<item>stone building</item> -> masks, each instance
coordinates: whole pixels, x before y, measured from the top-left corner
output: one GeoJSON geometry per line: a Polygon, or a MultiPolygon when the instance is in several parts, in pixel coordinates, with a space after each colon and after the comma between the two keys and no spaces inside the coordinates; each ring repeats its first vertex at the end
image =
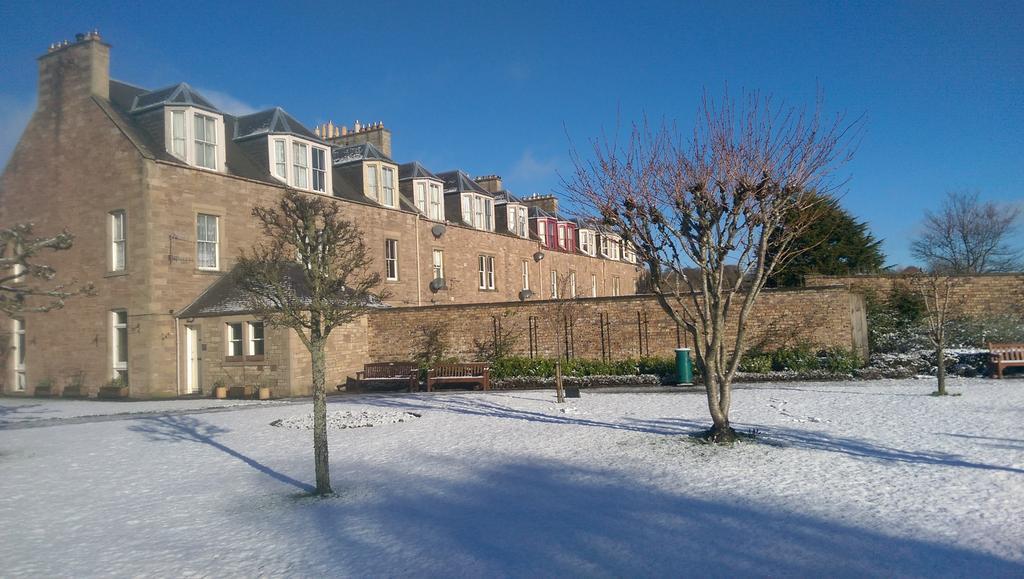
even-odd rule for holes
{"type": "MultiPolygon", "coordinates": [[[[311,130],[280,108],[237,117],[221,110],[185,82],[153,91],[109,78],[110,47],[94,32],[51,47],[39,60],[38,105],[0,179],[0,225],[33,222],[39,235],[66,229],[76,237],[73,249],[43,258],[59,272],[59,281],[79,280],[95,283],[96,296],[72,300],[63,310],[4,321],[4,341],[12,345],[0,379],[4,393],[31,392],[36,384],[51,380],[56,389],[80,380],[92,391],[118,375],[127,377],[132,397],[160,397],[207,393],[212,380],[235,373],[273,378],[277,396],[308,392],[307,364],[287,331],[265,329],[242,312],[181,316],[232,268],[235,256],[261,239],[251,208],[275,204],[288,188],[333,198],[362,229],[390,293],[390,305],[408,307],[545,299],[561,289],[548,281],[570,275],[585,282],[575,288],[581,295],[606,296],[635,293],[640,274],[636,264],[579,248],[574,235],[555,249],[547,232],[539,239],[537,216],[526,214],[531,200],[515,198],[494,175],[472,180],[464,171],[433,172],[415,161],[401,164],[392,159],[391,132],[380,123],[350,129],[329,124],[311,130]]],[[[365,322],[339,332],[339,350],[350,353],[332,362],[332,372],[341,375],[356,369],[366,357],[344,343],[365,331],[365,322]]],[[[554,214],[556,240],[559,224],[570,221],[554,214]]]]}

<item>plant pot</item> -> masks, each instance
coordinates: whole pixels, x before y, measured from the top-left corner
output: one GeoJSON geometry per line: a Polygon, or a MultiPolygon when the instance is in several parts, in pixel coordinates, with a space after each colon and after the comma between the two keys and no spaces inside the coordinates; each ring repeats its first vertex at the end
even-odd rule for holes
{"type": "Polygon", "coordinates": [[[254,386],[235,386],[228,389],[228,397],[235,399],[252,399],[254,392],[254,386]]]}
{"type": "Polygon", "coordinates": [[[85,388],[79,385],[69,385],[64,388],[62,393],[62,397],[67,398],[80,398],[86,396],[85,388]]]}
{"type": "Polygon", "coordinates": [[[103,399],[119,399],[128,397],[128,386],[121,387],[113,386],[104,386],[99,389],[98,398],[103,399]]]}
{"type": "Polygon", "coordinates": [[[258,400],[269,400],[271,395],[270,388],[268,387],[259,387],[258,392],[258,400]]]}
{"type": "Polygon", "coordinates": [[[214,388],[214,397],[217,399],[227,399],[227,386],[218,386],[214,388]]]}

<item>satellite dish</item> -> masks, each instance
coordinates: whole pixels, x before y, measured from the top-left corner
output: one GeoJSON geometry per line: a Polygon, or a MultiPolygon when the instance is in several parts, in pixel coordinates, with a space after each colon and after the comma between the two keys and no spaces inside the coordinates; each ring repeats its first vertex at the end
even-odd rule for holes
{"type": "Polygon", "coordinates": [[[446,229],[444,225],[440,224],[437,224],[432,227],[431,232],[435,238],[439,238],[445,233],[446,229]]]}
{"type": "Polygon", "coordinates": [[[528,289],[524,289],[519,292],[519,297],[520,301],[524,301],[529,298],[533,296],[533,292],[532,291],[528,289]]]}
{"type": "Polygon", "coordinates": [[[541,261],[544,257],[544,256],[543,252],[539,251],[537,251],[537,252],[533,254],[533,259],[537,262],[541,261]]]}
{"type": "Polygon", "coordinates": [[[445,279],[441,278],[436,278],[430,282],[429,287],[432,293],[436,293],[442,289],[447,289],[445,279]]]}

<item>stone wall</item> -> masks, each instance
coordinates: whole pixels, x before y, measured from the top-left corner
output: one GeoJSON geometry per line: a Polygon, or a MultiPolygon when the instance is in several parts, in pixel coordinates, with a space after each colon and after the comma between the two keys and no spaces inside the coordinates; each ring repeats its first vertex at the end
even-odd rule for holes
{"type": "MultiPolygon", "coordinates": [[[[967,276],[955,276],[957,283],[955,289],[960,311],[968,316],[1015,315],[1024,315],[1024,273],[1008,273],[967,276]]],[[[910,287],[912,276],[896,275],[820,276],[820,275],[807,276],[806,286],[810,287],[825,285],[843,285],[861,294],[874,293],[881,297],[887,296],[897,286],[910,287]]]]}
{"type": "MultiPolygon", "coordinates": [[[[553,357],[560,351],[569,350],[575,357],[617,359],[644,356],[671,356],[674,348],[691,346],[689,337],[665,314],[652,295],[579,299],[566,306],[566,301],[551,300],[535,302],[390,309],[368,315],[368,349],[370,361],[402,361],[411,359],[422,350],[424,329],[443,327],[451,355],[465,361],[477,359],[493,344],[495,335],[509,342],[515,355],[553,357]]],[[[765,291],[756,302],[747,331],[746,347],[769,349],[805,342],[818,347],[836,346],[855,349],[866,358],[867,340],[863,298],[841,287],[765,291]]]]}

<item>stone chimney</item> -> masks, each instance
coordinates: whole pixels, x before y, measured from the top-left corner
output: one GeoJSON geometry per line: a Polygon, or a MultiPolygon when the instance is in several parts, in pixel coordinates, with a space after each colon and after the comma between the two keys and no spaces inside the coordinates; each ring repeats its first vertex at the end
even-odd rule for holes
{"type": "Polygon", "coordinates": [[[496,193],[503,190],[503,185],[501,177],[497,175],[486,175],[484,176],[476,177],[474,181],[491,193],[496,193]]]}
{"type": "Polygon", "coordinates": [[[76,35],[74,42],[64,41],[51,44],[47,53],[38,58],[39,68],[38,98],[37,109],[40,113],[55,112],[72,104],[85,101],[94,95],[109,101],[109,72],[110,46],[102,41],[100,34],[96,30],[76,35]]]}
{"type": "Polygon", "coordinates": [[[391,131],[385,128],[382,122],[363,125],[357,119],[351,129],[346,126],[336,126],[332,121],[316,127],[315,133],[323,140],[335,146],[341,147],[364,143],[372,143],[386,155],[392,158],[391,131]]]}
{"type": "Polygon", "coordinates": [[[537,207],[554,215],[558,215],[558,199],[553,195],[540,195],[536,193],[523,199],[524,204],[531,207],[537,207]]]}

